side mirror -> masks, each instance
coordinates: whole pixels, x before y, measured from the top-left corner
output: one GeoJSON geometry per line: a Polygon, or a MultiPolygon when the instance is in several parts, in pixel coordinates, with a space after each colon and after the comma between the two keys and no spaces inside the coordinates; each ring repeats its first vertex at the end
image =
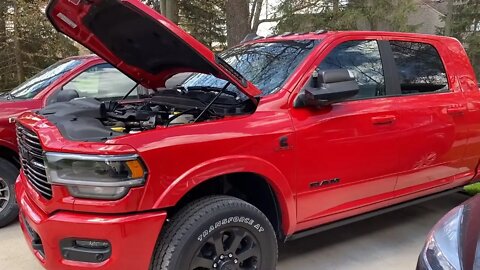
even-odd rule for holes
{"type": "Polygon", "coordinates": [[[76,98],[79,98],[79,94],[76,90],[72,89],[61,89],[56,96],[56,102],[67,102],[72,100],[76,98]]]}
{"type": "Polygon", "coordinates": [[[327,106],[347,99],[353,97],[359,93],[359,87],[355,79],[347,69],[339,69],[337,70],[315,71],[312,75],[309,85],[304,88],[296,100],[294,106],[299,107],[312,106],[316,107],[321,106],[327,106]]]}

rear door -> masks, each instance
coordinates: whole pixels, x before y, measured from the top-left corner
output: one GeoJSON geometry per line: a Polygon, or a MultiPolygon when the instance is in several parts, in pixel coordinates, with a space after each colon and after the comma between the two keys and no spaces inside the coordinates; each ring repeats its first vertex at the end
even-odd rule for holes
{"type": "Polygon", "coordinates": [[[464,115],[467,109],[465,100],[454,76],[447,76],[447,71],[439,53],[444,50],[441,44],[435,41],[395,39],[390,39],[392,55],[395,63],[397,78],[400,85],[401,91],[395,102],[398,115],[397,124],[401,132],[396,142],[400,147],[400,173],[395,190],[399,196],[441,186],[450,183],[469,168],[463,165],[463,157],[468,136],[467,124],[464,115]]]}

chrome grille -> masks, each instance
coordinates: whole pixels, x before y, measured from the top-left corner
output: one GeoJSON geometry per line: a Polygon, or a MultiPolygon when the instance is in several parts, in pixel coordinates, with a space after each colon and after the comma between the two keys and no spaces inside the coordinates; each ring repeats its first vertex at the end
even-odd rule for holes
{"type": "Polygon", "coordinates": [[[43,159],[43,150],[41,146],[40,141],[37,135],[20,124],[17,124],[17,137],[22,168],[27,179],[37,192],[47,199],[52,199],[52,187],[47,179],[45,167],[43,159]]]}

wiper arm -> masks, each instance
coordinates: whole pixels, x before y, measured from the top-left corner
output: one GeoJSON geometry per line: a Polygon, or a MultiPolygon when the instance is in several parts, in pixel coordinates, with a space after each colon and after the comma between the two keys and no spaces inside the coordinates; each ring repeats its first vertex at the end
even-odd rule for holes
{"type": "Polygon", "coordinates": [[[14,95],[9,92],[5,95],[7,99],[8,100],[12,100],[16,98],[14,95]]]}

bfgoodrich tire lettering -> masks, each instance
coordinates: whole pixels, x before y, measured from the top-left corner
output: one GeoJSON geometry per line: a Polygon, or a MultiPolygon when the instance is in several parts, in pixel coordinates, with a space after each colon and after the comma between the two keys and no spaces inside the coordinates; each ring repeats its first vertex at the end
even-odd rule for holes
{"type": "Polygon", "coordinates": [[[212,196],[195,201],[178,212],[164,227],[157,243],[151,265],[151,270],[194,270],[215,269],[222,270],[255,269],[273,270],[276,266],[278,249],[274,229],[264,214],[251,204],[233,197],[225,196],[212,196]]]}
{"type": "Polygon", "coordinates": [[[17,168],[10,162],[0,157],[0,228],[7,225],[17,218],[18,214],[18,207],[16,202],[14,189],[15,181],[17,177],[19,172],[17,168]]]}

